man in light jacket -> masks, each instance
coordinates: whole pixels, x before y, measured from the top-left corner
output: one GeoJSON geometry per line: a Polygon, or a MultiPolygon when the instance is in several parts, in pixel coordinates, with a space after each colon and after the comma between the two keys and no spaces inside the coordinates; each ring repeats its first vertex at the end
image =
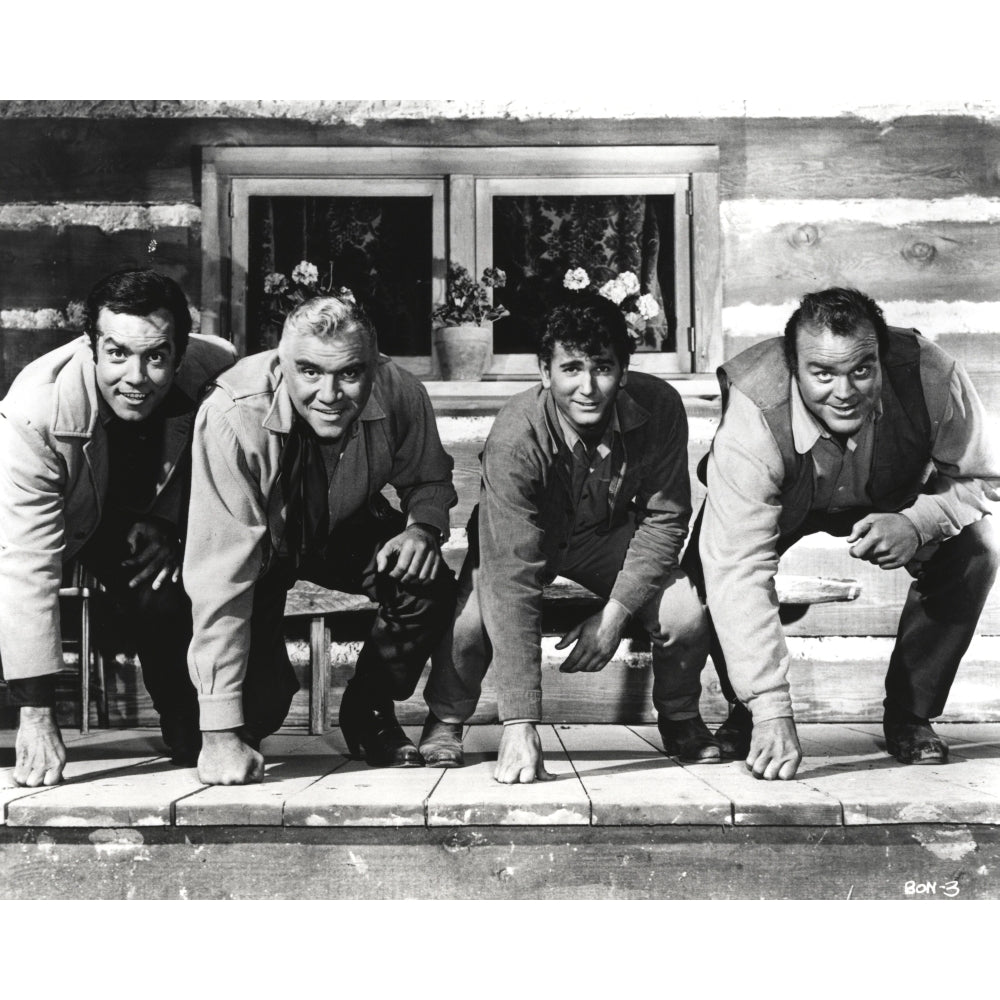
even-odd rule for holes
{"type": "Polygon", "coordinates": [[[317,297],[302,304],[286,318],[279,347],[242,360],[220,379],[199,413],[195,434],[191,513],[183,576],[194,608],[194,634],[189,653],[189,669],[199,691],[204,746],[199,762],[199,777],[209,784],[239,784],[263,778],[262,739],[280,727],[299,685],[288,659],[282,627],[285,597],[296,580],[306,579],[331,589],[367,594],[380,608],[340,705],[340,725],[350,751],[374,766],[417,767],[424,763],[396,720],[393,702],[410,696],[434,645],[450,621],[454,605],[454,578],[441,557],[440,544],[448,534],[448,511],[458,500],[451,481],[452,461],[441,446],[430,401],[420,381],[378,352],[375,330],[347,290],[340,296],[317,297]],[[403,510],[393,509],[381,492],[391,483],[403,510]]]}
{"type": "Polygon", "coordinates": [[[783,334],[746,350],[719,369],[725,411],[707,462],[707,494],[698,548],[692,540],[690,573],[697,579],[696,557],[700,551],[709,611],[718,639],[712,655],[733,711],[717,735],[726,756],[743,757],[756,777],[792,779],[801,760],[787,677],[789,656],[775,598],[774,578],[780,555],[802,536],[821,530],[844,539],[848,554],[888,570],[903,568],[913,577],[888,666],[883,717],[887,751],[903,764],[945,762],[949,748],[929,724],[944,708],[950,687],[970,642],[996,574],[1000,548],[989,512],[1000,474],[1000,457],[981,402],[963,367],[915,331],[888,327],[876,302],[854,289],[833,288],[804,296],[783,334]]]}
{"type": "Polygon", "coordinates": [[[190,605],[178,581],[189,481],[190,443],[196,405],[206,384],[236,360],[233,346],[217,338],[190,334],[191,319],[185,295],[173,280],[150,270],[117,272],[97,284],[86,301],[86,336],[37,358],[19,374],[0,407],[0,658],[13,704],[20,707],[14,778],[21,785],[55,784],[61,778],[67,755],[55,717],[55,678],[62,665],[59,590],[66,564],[76,559],[93,572],[132,623],[145,683],[160,717],[162,734],[176,764],[193,765],[200,745],[196,695],[185,669],[185,652],[191,632],[190,605]]]}

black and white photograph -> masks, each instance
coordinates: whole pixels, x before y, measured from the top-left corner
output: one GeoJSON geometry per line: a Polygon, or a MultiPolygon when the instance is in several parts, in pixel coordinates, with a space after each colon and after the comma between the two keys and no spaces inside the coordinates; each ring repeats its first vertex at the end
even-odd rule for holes
{"type": "MultiPolygon", "coordinates": [[[[440,71],[452,49],[488,47],[495,9],[435,48],[431,29],[382,54],[358,10],[341,24],[308,6],[317,38],[288,11],[271,11],[273,36],[245,47],[204,29],[180,50],[177,26],[147,28],[122,77],[107,73],[129,32],[65,55],[80,71],[43,85],[37,69],[6,78],[0,119],[0,900],[953,901],[1000,897],[1000,323],[1000,92],[979,80],[927,81],[944,68],[921,46],[863,85],[878,44],[870,28],[755,30],[741,46],[725,19],[699,18],[697,48],[682,55],[664,12],[591,11],[564,36],[549,13],[516,30],[512,5],[489,64],[507,69],[478,87],[468,51],[453,78],[440,71]],[[86,99],[70,94],[191,91],[206,93],[519,93],[507,98],[86,99]],[[351,36],[369,61],[401,53],[437,64],[434,79],[319,72],[351,36]],[[213,76],[177,87],[165,67],[218,58],[213,76]],[[630,51],[594,42],[627,31],[630,51]]],[[[948,29],[949,60],[957,39],[982,54],[982,24],[948,29]]],[[[22,45],[40,54],[46,26],[37,20],[22,45]]],[[[446,929],[417,919],[417,937],[446,929]]]]}

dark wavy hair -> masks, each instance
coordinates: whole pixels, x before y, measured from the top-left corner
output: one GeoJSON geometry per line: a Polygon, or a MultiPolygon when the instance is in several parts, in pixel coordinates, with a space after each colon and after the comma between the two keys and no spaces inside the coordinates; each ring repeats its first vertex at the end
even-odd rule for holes
{"type": "Polygon", "coordinates": [[[797,367],[797,333],[800,327],[828,329],[836,335],[851,337],[862,324],[870,323],[876,333],[880,358],[887,350],[888,328],[881,309],[873,300],[856,289],[835,287],[805,295],[787,323],[784,332],[784,352],[790,370],[794,372],[797,367]]]}
{"type": "Polygon", "coordinates": [[[85,329],[95,355],[98,335],[97,322],[102,308],[121,315],[147,316],[161,309],[167,310],[173,318],[175,346],[179,362],[186,350],[192,325],[187,299],[179,285],[172,279],[151,269],[118,271],[102,279],[90,292],[85,303],[85,329]]]}
{"type": "Polygon", "coordinates": [[[591,292],[571,292],[571,296],[548,312],[537,350],[538,359],[546,366],[550,365],[556,344],[592,356],[610,348],[621,365],[626,366],[635,346],[628,332],[628,328],[622,310],[608,299],[591,292]]]}

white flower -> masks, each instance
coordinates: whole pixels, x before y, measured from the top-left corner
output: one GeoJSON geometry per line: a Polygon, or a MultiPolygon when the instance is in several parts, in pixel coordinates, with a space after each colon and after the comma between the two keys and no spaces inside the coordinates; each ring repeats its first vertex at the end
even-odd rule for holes
{"type": "Polygon", "coordinates": [[[605,283],[599,290],[600,295],[610,300],[618,306],[628,294],[624,284],[619,277],[605,283]]]}
{"type": "Polygon", "coordinates": [[[271,272],[265,276],[264,283],[264,288],[265,294],[269,295],[278,294],[286,289],[287,280],[284,274],[277,272],[271,272]]]}
{"type": "Polygon", "coordinates": [[[649,320],[659,315],[660,309],[658,304],[653,296],[647,293],[639,297],[636,303],[636,307],[643,319],[649,320]]]}
{"type": "Polygon", "coordinates": [[[635,274],[629,270],[619,275],[617,280],[621,282],[625,288],[626,295],[637,294],[640,290],[640,284],[635,274]]]}
{"type": "Polygon", "coordinates": [[[624,315],[628,325],[636,327],[640,325],[641,321],[640,313],[635,312],[626,312],[624,315]]]}
{"type": "Polygon", "coordinates": [[[303,259],[295,268],[292,272],[292,281],[302,285],[315,285],[318,281],[318,267],[303,259]]]}
{"type": "Polygon", "coordinates": [[[563,283],[564,287],[571,290],[581,290],[587,287],[590,283],[590,279],[585,269],[579,267],[567,270],[564,276],[563,283]]]}

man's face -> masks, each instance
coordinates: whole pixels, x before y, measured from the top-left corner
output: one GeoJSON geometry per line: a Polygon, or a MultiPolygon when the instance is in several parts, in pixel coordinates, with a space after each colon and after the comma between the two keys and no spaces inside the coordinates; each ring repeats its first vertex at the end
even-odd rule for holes
{"type": "Polygon", "coordinates": [[[800,327],[797,332],[797,365],[796,376],[802,397],[809,411],[833,434],[850,436],[858,431],[875,406],[881,392],[881,370],[878,360],[878,346],[876,332],[869,322],[859,325],[850,336],[835,335],[828,328],[800,327]]]}
{"type": "Polygon", "coordinates": [[[343,438],[358,418],[371,395],[376,360],[370,339],[365,332],[358,330],[324,339],[290,330],[283,335],[279,348],[279,360],[288,392],[296,412],[304,419],[319,438],[332,441],[343,438]]]}
{"type": "Polygon", "coordinates": [[[173,316],[163,308],[144,317],[113,312],[103,307],[98,315],[95,357],[97,386],[101,395],[118,419],[135,422],[147,419],[163,401],[173,383],[180,360],[176,352],[173,316]]]}
{"type": "Polygon", "coordinates": [[[627,371],[608,347],[599,354],[590,356],[557,342],[550,364],[539,363],[543,386],[549,389],[560,412],[573,429],[585,440],[592,440],[602,434],[612,413],[612,408],[619,390],[626,383],[627,371]]]}

